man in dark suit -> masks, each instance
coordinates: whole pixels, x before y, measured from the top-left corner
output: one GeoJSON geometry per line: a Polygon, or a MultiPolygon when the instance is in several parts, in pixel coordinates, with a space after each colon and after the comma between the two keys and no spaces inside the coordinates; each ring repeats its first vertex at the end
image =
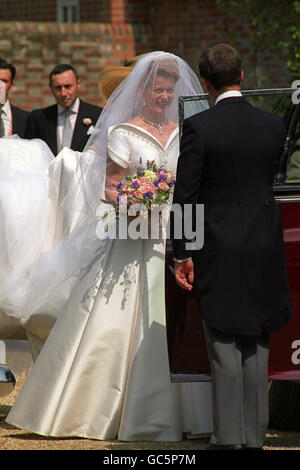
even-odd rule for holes
{"type": "Polygon", "coordinates": [[[102,109],[99,107],[82,101],[79,96],[81,81],[75,68],[67,64],[61,64],[54,67],[49,76],[49,85],[57,104],[41,109],[33,110],[30,114],[28,118],[25,134],[25,138],[39,138],[45,141],[55,156],[65,146],[77,151],[83,151],[97,121],[102,109]]]}
{"type": "Polygon", "coordinates": [[[243,76],[240,57],[234,48],[226,44],[220,44],[204,52],[200,60],[200,73],[210,94],[215,102],[215,106],[185,120],[183,130],[174,196],[174,204],[180,204],[182,211],[185,205],[204,204],[204,243],[202,249],[193,251],[184,238],[173,241],[176,280],[181,287],[190,291],[194,287],[203,319],[211,368],[213,398],[214,428],[208,449],[217,450],[261,449],[268,422],[268,358],[270,333],[281,329],[291,317],[291,303],[286,271],[280,211],[273,198],[273,186],[275,167],[282,152],[285,135],[283,123],[280,118],[250,105],[240,92],[240,86],[243,76]]]}
{"type": "Polygon", "coordinates": [[[16,134],[20,137],[24,137],[26,121],[29,113],[15,106],[11,105],[8,99],[9,91],[12,89],[16,75],[16,69],[14,65],[1,58],[0,61],[0,82],[2,83],[1,88],[3,91],[2,99],[0,99],[0,137],[16,134]]]}

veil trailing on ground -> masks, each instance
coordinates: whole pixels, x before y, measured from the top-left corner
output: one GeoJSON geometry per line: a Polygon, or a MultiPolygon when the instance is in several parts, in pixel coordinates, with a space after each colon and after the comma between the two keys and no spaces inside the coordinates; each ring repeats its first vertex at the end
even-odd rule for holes
{"type": "MultiPolygon", "coordinates": [[[[99,226],[103,222],[99,215],[99,208],[105,199],[106,176],[109,172],[112,161],[109,156],[108,145],[108,137],[112,127],[131,120],[141,113],[149,94],[154,93],[153,86],[157,76],[170,77],[174,84],[174,97],[164,117],[178,124],[178,97],[199,94],[203,92],[197,76],[183,60],[172,54],[159,51],[147,54],[139,60],[129,75],[118,87],[110,97],[83,152],[77,160],[72,186],[68,190],[59,203],[59,208],[67,218],[72,218],[72,224],[62,224],[60,238],[52,243],[38,243],[35,250],[30,250],[30,255],[18,260],[14,259],[14,266],[7,274],[4,267],[0,268],[0,306],[7,315],[25,319],[46,304],[48,309],[59,302],[62,309],[77,280],[81,278],[89,265],[95,258],[99,259],[107,246],[107,239],[102,240],[98,238],[99,226]],[[59,295],[63,288],[64,295],[59,295]]],[[[22,244],[22,234],[11,234],[11,246],[22,244]]],[[[3,249],[1,256],[2,262],[9,253],[3,249]]],[[[30,206],[25,209],[30,219],[30,206]]],[[[201,102],[202,109],[208,107],[206,103],[201,102]]],[[[120,167],[124,170],[125,164],[120,161],[120,167]]],[[[39,205],[39,193],[35,202],[39,205]]],[[[43,229],[44,238],[48,235],[43,229]]]]}

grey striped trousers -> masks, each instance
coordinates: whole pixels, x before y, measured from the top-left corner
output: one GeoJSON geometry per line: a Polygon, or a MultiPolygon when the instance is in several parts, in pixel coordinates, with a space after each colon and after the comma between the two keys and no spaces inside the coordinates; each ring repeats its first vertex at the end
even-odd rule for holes
{"type": "Polygon", "coordinates": [[[210,327],[204,321],[204,326],[210,363],[212,378],[213,408],[214,416],[214,428],[210,442],[219,445],[244,444],[250,447],[262,447],[268,424],[269,411],[268,406],[268,367],[269,345],[269,335],[258,336],[237,336],[225,334],[210,327]]]}

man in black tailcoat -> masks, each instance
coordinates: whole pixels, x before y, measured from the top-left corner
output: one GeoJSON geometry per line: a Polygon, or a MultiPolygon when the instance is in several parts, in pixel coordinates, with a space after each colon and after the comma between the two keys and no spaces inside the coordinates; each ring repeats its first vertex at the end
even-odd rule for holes
{"type": "Polygon", "coordinates": [[[173,239],[173,246],[176,281],[186,290],[195,289],[199,307],[203,319],[211,368],[213,396],[214,428],[208,449],[221,450],[258,449],[262,448],[268,421],[268,358],[270,333],[280,330],[291,317],[291,303],[286,271],[281,216],[273,197],[273,185],[275,169],[283,149],[285,134],[283,122],[280,118],[250,105],[240,92],[240,86],[243,76],[240,57],[234,48],[226,44],[219,44],[204,52],[200,60],[200,74],[215,104],[212,108],[184,120],[173,204],[204,204],[204,243],[202,249],[195,251],[187,248],[186,239],[173,239]]]}
{"type": "Polygon", "coordinates": [[[45,108],[34,110],[29,114],[25,133],[25,137],[30,139],[35,138],[39,138],[45,141],[55,156],[64,147],[68,147],[76,151],[82,152],[91,134],[101,112],[101,108],[92,104],[82,101],[79,97],[79,93],[81,85],[81,81],[75,68],[68,64],[59,64],[50,72],[49,79],[49,86],[57,104],[45,108]]]}

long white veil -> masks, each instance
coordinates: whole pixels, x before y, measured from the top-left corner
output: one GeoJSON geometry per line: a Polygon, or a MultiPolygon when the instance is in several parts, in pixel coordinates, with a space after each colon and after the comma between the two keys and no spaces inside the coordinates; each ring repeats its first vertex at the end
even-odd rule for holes
{"type": "MultiPolygon", "coordinates": [[[[183,60],[173,54],[157,51],[146,55],[139,60],[128,77],[118,86],[109,99],[82,154],[74,171],[75,184],[68,190],[62,201],[60,209],[68,217],[73,216],[74,223],[71,228],[68,224],[62,229],[60,239],[50,247],[40,241],[36,245],[36,250],[31,251],[29,256],[18,260],[14,259],[14,267],[6,274],[4,268],[0,266],[0,307],[7,315],[25,319],[46,304],[49,309],[61,299],[60,308],[62,310],[77,281],[82,277],[88,266],[95,257],[100,258],[107,245],[107,240],[99,240],[97,228],[101,221],[97,215],[105,195],[105,181],[110,161],[107,150],[109,129],[117,124],[130,121],[141,111],[146,91],[153,85],[156,76],[165,70],[174,75],[175,89],[174,98],[167,112],[167,118],[178,124],[178,96],[195,95],[203,92],[197,76],[183,60]]],[[[22,244],[22,235],[11,233],[10,247],[22,244]]],[[[7,259],[8,251],[2,247],[0,263],[7,259]]],[[[48,235],[41,229],[40,237],[48,235]]],[[[202,108],[207,108],[207,103],[201,103],[202,108]]],[[[30,207],[26,208],[27,213],[30,218],[30,207]]]]}

